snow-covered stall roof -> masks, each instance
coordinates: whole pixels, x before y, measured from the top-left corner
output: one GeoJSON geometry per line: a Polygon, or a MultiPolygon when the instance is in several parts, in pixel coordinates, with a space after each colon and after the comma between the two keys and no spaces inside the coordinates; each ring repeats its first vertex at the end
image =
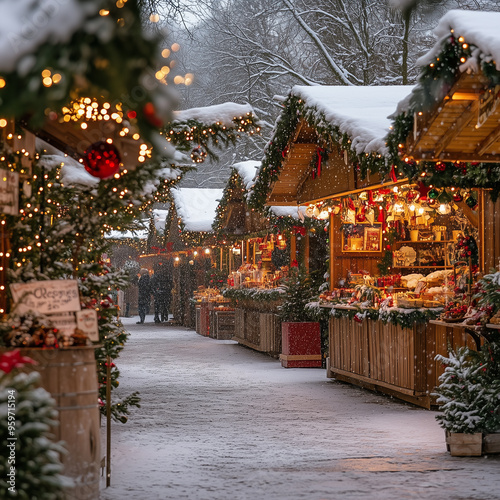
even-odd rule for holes
{"type": "MultiPolygon", "coordinates": [[[[143,219],[135,224],[141,227],[140,229],[123,231],[111,231],[106,234],[106,238],[113,239],[138,239],[145,240],[149,234],[149,219],[143,219]]],[[[153,209],[152,212],[154,224],[156,229],[159,233],[163,233],[165,229],[166,221],[169,211],[168,209],[153,209]]]]}
{"type": "Polygon", "coordinates": [[[233,164],[233,168],[237,171],[243,183],[244,188],[248,191],[252,188],[257,172],[261,165],[260,161],[248,160],[233,164]]]}
{"type": "Polygon", "coordinates": [[[419,66],[424,66],[431,63],[441,50],[443,44],[443,40],[450,36],[451,30],[453,30],[454,38],[463,37],[469,45],[473,45],[479,49],[474,58],[480,57],[481,60],[491,61],[495,61],[496,65],[496,69],[500,71],[500,12],[473,11],[457,10],[449,10],[440,20],[433,32],[439,40],[432,49],[417,60],[416,64],[419,66]]]}
{"type": "MultiPolygon", "coordinates": [[[[240,162],[234,164],[233,167],[238,173],[247,192],[246,199],[254,184],[257,172],[261,165],[261,161],[248,160],[240,162]]],[[[298,214],[299,211],[305,214],[305,207],[289,206],[270,206],[269,208],[274,215],[278,217],[292,217],[296,219],[300,218],[298,214]]]]}
{"type": "MultiPolygon", "coordinates": [[[[479,163],[500,162],[500,136],[497,131],[500,118],[499,96],[495,87],[500,79],[500,12],[491,12],[451,10],[442,17],[434,30],[437,40],[433,48],[417,60],[420,70],[418,82],[409,96],[400,102],[394,115],[393,131],[388,135],[388,142],[392,147],[395,165],[398,161],[397,156],[411,158],[419,163],[411,173],[413,162],[409,162],[411,174],[418,176],[427,168],[425,162],[441,162],[439,178],[434,179],[433,184],[438,187],[457,186],[459,181],[462,188],[489,188],[495,197],[500,190],[500,176],[485,166],[477,166],[456,178],[457,170],[451,165],[454,161],[479,163]]],[[[430,168],[428,180],[432,177],[434,168],[430,168]]],[[[406,169],[406,163],[400,162],[401,168],[406,169]]]]}
{"type": "Polygon", "coordinates": [[[293,86],[284,104],[284,108],[275,125],[272,137],[265,149],[265,155],[249,200],[251,205],[258,208],[265,204],[285,206],[295,203],[303,204],[344,191],[352,184],[349,180],[356,167],[364,177],[368,172],[380,174],[382,182],[392,169],[385,140],[391,125],[389,116],[395,111],[397,103],[411,92],[412,86],[293,86]],[[328,162],[327,181],[324,175],[308,176],[312,164],[319,164],[328,162]],[[343,184],[339,184],[337,172],[342,172],[343,184]],[[342,160],[337,153],[343,153],[342,160]]]}
{"type": "Polygon", "coordinates": [[[248,113],[253,114],[253,108],[248,104],[239,104],[231,102],[227,102],[222,104],[196,108],[191,108],[186,110],[174,111],[174,116],[173,125],[177,122],[186,122],[193,120],[205,124],[213,124],[218,122],[226,126],[232,126],[234,117],[244,116],[248,113]]]}
{"type": "Polygon", "coordinates": [[[176,211],[184,226],[184,230],[188,232],[210,232],[215,218],[217,206],[223,194],[223,189],[187,188],[172,188],[171,193],[174,202],[176,211]]]}
{"type": "Polygon", "coordinates": [[[411,92],[412,86],[293,86],[291,94],[304,100],[306,107],[311,109],[316,118],[319,125],[326,125],[337,127],[351,138],[351,147],[357,154],[368,153],[379,153],[384,156],[387,152],[385,141],[391,122],[389,117],[394,111],[398,103],[411,92]]]}

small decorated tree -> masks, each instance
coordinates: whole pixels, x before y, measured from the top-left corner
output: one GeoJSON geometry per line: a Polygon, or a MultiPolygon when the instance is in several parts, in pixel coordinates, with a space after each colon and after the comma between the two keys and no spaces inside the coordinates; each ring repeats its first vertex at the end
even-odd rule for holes
{"type": "Polygon", "coordinates": [[[26,364],[34,364],[32,359],[20,355],[20,349],[4,353],[0,358],[0,435],[4,459],[0,461],[0,498],[36,498],[42,500],[55,500],[65,498],[64,489],[72,486],[72,481],[61,474],[63,469],[59,456],[66,452],[62,445],[52,441],[51,428],[57,424],[57,414],[54,401],[45,389],[38,387],[40,376],[38,372],[20,373],[16,370],[26,364]]]}
{"type": "Polygon", "coordinates": [[[486,343],[481,351],[477,352],[464,347],[454,350],[450,349],[448,357],[440,355],[436,356],[436,360],[442,362],[446,367],[444,372],[439,378],[440,384],[436,390],[437,402],[441,404],[442,412],[436,418],[440,425],[446,430],[453,433],[465,433],[469,434],[494,432],[500,429],[500,393],[499,364],[498,355],[500,350],[496,342],[486,343]]]}

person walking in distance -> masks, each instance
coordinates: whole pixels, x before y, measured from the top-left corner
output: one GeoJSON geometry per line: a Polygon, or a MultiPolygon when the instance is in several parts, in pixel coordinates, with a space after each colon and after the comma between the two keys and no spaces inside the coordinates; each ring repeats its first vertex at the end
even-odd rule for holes
{"type": "Polygon", "coordinates": [[[146,315],[149,312],[151,296],[151,280],[147,269],[142,268],[140,271],[140,275],[138,283],[138,311],[140,320],[136,323],[139,324],[144,323],[146,315]]]}
{"type": "Polygon", "coordinates": [[[157,323],[168,321],[168,311],[170,303],[171,287],[172,286],[170,277],[166,267],[161,261],[157,267],[151,281],[153,297],[154,299],[154,321],[157,323]]]}

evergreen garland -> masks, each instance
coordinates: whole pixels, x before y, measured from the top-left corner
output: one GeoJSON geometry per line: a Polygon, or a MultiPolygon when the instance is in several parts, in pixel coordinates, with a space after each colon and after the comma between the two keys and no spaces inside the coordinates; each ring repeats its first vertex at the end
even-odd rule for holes
{"type": "Polygon", "coordinates": [[[352,320],[356,318],[358,321],[364,319],[379,320],[386,324],[390,324],[398,326],[402,328],[411,328],[416,325],[421,324],[427,324],[429,320],[433,320],[438,318],[442,312],[442,308],[429,308],[413,309],[391,308],[383,308],[379,309],[371,308],[363,308],[352,305],[350,309],[337,308],[333,307],[330,314],[335,318],[347,317],[352,320]]]}
{"type": "Polygon", "coordinates": [[[162,129],[162,133],[168,141],[172,143],[178,150],[186,152],[193,151],[193,147],[198,148],[199,153],[196,158],[192,155],[193,161],[198,162],[202,161],[204,156],[207,155],[214,160],[219,159],[213,148],[220,149],[236,143],[243,133],[252,135],[260,133],[260,127],[258,124],[258,120],[250,111],[244,116],[237,116],[232,119],[232,125],[225,125],[221,122],[209,123],[203,123],[197,120],[191,119],[184,122],[174,121],[169,123],[162,129]]]}
{"type": "Polygon", "coordinates": [[[236,302],[241,301],[271,302],[282,300],[286,293],[284,288],[280,287],[268,289],[258,288],[227,288],[221,291],[223,296],[236,302]]]}

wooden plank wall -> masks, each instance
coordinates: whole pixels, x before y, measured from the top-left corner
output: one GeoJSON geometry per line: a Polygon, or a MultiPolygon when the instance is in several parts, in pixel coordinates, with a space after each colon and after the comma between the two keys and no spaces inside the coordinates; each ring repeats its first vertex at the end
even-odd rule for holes
{"type": "Polygon", "coordinates": [[[333,217],[334,229],[330,237],[330,256],[332,263],[332,281],[334,288],[337,284],[339,279],[345,279],[349,270],[353,273],[358,273],[362,270],[369,272],[371,276],[380,275],[377,265],[382,258],[382,252],[369,253],[363,252],[356,253],[352,252],[343,253],[342,248],[342,238],[340,218],[337,216],[333,217]]]}
{"type": "Polygon", "coordinates": [[[427,327],[426,351],[427,361],[427,378],[426,382],[429,393],[432,393],[439,382],[438,378],[444,371],[444,366],[440,363],[435,361],[435,355],[440,354],[447,357],[449,345],[454,349],[466,345],[469,349],[476,350],[476,344],[472,337],[466,333],[463,329],[459,329],[442,325],[437,325],[429,324],[427,327]]]}
{"type": "Polygon", "coordinates": [[[480,268],[484,273],[488,273],[492,268],[499,269],[500,259],[500,200],[492,202],[488,191],[481,190],[479,194],[480,206],[479,234],[481,239],[478,243],[480,250],[480,268]]]}
{"type": "Polygon", "coordinates": [[[426,356],[425,351],[425,332],[420,332],[417,328],[405,329],[395,325],[388,325],[378,321],[365,320],[361,324],[347,318],[331,318],[329,326],[330,344],[329,342],[330,367],[339,369],[346,372],[368,378],[375,383],[380,382],[399,388],[418,393],[425,391],[426,356]]]}

